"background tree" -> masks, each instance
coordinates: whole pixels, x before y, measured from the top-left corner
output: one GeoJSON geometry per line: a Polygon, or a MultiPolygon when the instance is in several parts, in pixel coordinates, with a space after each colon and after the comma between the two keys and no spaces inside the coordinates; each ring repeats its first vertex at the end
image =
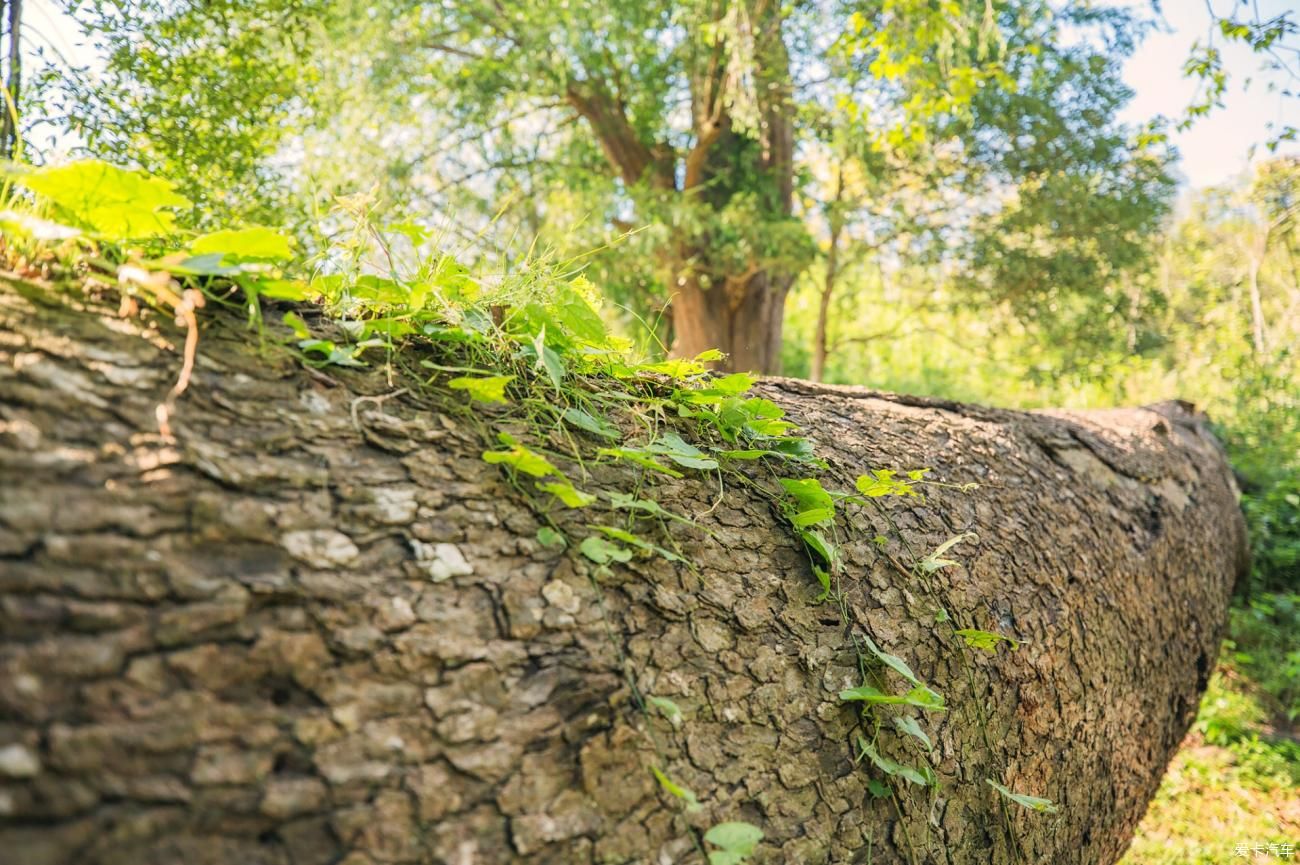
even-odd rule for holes
{"type": "MultiPolygon", "coordinates": [[[[1049,196],[1059,190],[1022,151],[1038,152],[1058,178],[1075,177],[1085,193],[1120,196],[1147,219],[1165,206],[1160,184],[1135,182],[1133,165],[1146,151],[1113,120],[1125,97],[1113,62],[1131,47],[1129,14],[1080,8],[1056,14],[1035,0],[1002,3],[893,1],[872,3],[660,2],[630,6],[572,2],[559,8],[496,2],[415,5],[297,2],[176,5],[128,2],[78,11],[100,35],[110,58],[107,74],[78,93],[78,124],[96,151],[135,152],[149,167],[192,180],[191,195],[257,219],[282,206],[283,184],[267,183],[270,172],[316,190],[315,172],[340,183],[374,176],[401,188],[401,198],[456,213],[454,231],[509,247],[512,235],[568,246],[577,239],[601,245],[632,229],[646,229],[624,248],[621,267],[604,260],[613,294],[640,314],[664,312],[664,339],[681,356],[722,347],[735,369],[778,370],[785,296],[814,255],[820,192],[809,180],[810,163],[829,129],[851,142],[871,167],[873,200],[918,199],[915,178],[929,174],[927,195],[1027,184],[1049,196]],[[1020,128],[1011,130],[996,93],[1014,94],[1020,128]],[[122,117],[186,117],[150,129],[122,117]],[[1085,111],[1086,123],[1056,123],[1066,109],[1085,111]]],[[[1091,197],[1080,193],[1050,214],[1019,204],[1017,230],[1043,227],[1058,238],[1071,228],[1070,209],[1091,197]]],[[[931,246],[960,235],[1002,209],[996,199],[931,233],[931,246]]],[[[981,267],[995,256],[958,244],[946,249],[951,260],[981,267]]],[[[1037,282],[1050,283],[1066,270],[1037,260],[1021,262],[1037,282]]]]}

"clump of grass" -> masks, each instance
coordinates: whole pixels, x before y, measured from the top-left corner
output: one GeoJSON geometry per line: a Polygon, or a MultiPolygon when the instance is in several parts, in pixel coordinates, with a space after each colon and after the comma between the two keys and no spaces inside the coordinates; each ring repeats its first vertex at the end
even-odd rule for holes
{"type": "MultiPolygon", "coordinates": [[[[1244,844],[1253,862],[1256,846],[1289,845],[1300,853],[1300,742],[1293,728],[1300,688],[1296,667],[1300,659],[1300,606],[1296,595],[1265,595],[1235,607],[1223,657],[1203,699],[1195,724],[1171,765],[1122,865],[1207,865],[1232,861],[1244,844]]],[[[1269,853],[1262,861],[1287,861],[1269,853]]]]}

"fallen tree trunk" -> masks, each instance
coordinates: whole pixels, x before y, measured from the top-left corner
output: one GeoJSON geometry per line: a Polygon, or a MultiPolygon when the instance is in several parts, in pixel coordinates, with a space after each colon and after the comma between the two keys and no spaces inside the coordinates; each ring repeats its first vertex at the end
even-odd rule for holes
{"type": "MultiPolygon", "coordinates": [[[[170,419],[175,440],[159,437],[153,411],[177,375],[176,328],[115,317],[103,301],[44,293],[11,281],[0,287],[0,847],[21,864],[308,863],[703,862],[698,831],[723,820],[747,820],[766,833],[751,862],[1113,863],[1123,851],[1192,715],[1214,662],[1231,586],[1244,561],[1244,534],[1228,466],[1200,419],[1177,405],[1107,412],[1021,413],[772,379],[759,387],[819,442],[830,486],[847,489],[866,468],[929,466],[941,481],[982,485],[970,493],[944,487],[883,507],[898,534],[880,549],[884,517],[864,509],[845,515],[843,610],[819,603],[806,556],[767,501],[692,478],[661,481],[657,498],[707,528],[672,527],[699,570],[637,559],[594,584],[582,558],[537,543],[538,521],[481,453],[481,435],[373,372],[311,373],[218,314],[206,317],[195,377],[170,419]],[[899,657],[946,698],[948,711],[917,716],[933,741],[937,788],[902,784],[880,799],[879,773],[854,761],[858,713],[836,694],[861,682],[860,634],[899,657]],[[1026,640],[1019,650],[973,651],[941,632],[935,598],[953,619],[1026,640]],[[898,561],[905,546],[925,553],[966,531],[978,535],[946,553],[960,562],[921,579],[898,561]],[[630,684],[681,709],[677,725],[637,709],[630,684]],[[699,798],[703,808],[684,811],[648,771],[651,765],[699,798]],[[1054,801],[1058,813],[1037,813],[1001,796],[988,782],[1054,801]]],[[[875,749],[900,759],[911,752],[903,738],[882,732],[875,749]]]]}

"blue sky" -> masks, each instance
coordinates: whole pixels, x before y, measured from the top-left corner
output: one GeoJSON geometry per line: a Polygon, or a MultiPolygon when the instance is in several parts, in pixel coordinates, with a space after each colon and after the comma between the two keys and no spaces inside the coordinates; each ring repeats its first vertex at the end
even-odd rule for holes
{"type": "MultiPolygon", "coordinates": [[[[1188,130],[1172,133],[1181,155],[1180,168],[1184,181],[1194,187],[1222,183],[1248,167],[1250,145],[1268,139],[1267,123],[1300,125],[1300,99],[1282,97],[1267,90],[1269,74],[1260,74],[1260,60],[1240,45],[1225,48],[1225,62],[1234,75],[1223,107],[1188,130]],[[1242,86],[1247,77],[1255,78],[1248,89],[1242,86]]],[[[1182,67],[1195,41],[1206,37],[1211,22],[1204,0],[1163,0],[1164,29],[1149,34],[1138,51],[1124,66],[1125,79],[1137,94],[1123,115],[1125,120],[1141,123],[1162,112],[1178,114],[1194,99],[1197,84],[1182,77],[1182,67]]],[[[30,0],[25,4],[31,42],[51,46],[76,63],[93,62],[93,54],[82,45],[75,23],[68,19],[57,0],[30,0]]],[[[1263,16],[1267,17],[1290,9],[1297,12],[1297,0],[1256,0],[1263,16]]],[[[1209,0],[1222,12],[1230,11],[1236,0],[1209,0]]],[[[1300,81],[1285,81],[1273,72],[1271,80],[1282,85],[1291,84],[1300,90],[1300,81]]],[[[1130,5],[1149,11],[1149,0],[1130,0],[1130,5]]],[[[1280,151],[1300,155],[1300,144],[1292,143],[1280,151]]]]}
{"type": "MultiPolygon", "coordinates": [[[[1221,37],[1216,42],[1224,51],[1225,66],[1233,73],[1223,107],[1185,131],[1172,135],[1181,155],[1181,173],[1193,187],[1221,183],[1247,168],[1250,144],[1268,140],[1267,123],[1300,125],[1300,99],[1267,92],[1270,81],[1284,88],[1288,83],[1300,91],[1300,81],[1286,81],[1283,76],[1261,70],[1261,62],[1245,45],[1224,46],[1221,37]],[[1249,87],[1242,88],[1246,78],[1253,77],[1249,87]]],[[[1169,31],[1149,33],[1137,52],[1125,65],[1124,77],[1136,95],[1124,114],[1124,119],[1142,123],[1156,114],[1181,112],[1196,97],[1197,83],[1182,77],[1182,67],[1197,39],[1205,40],[1210,28],[1210,15],[1203,0],[1163,0],[1163,12],[1169,31]]],[[[1300,13],[1295,0],[1257,0],[1261,15],[1267,18],[1287,10],[1300,13]]],[[[1220,15],[1230,12],[1236,0],[1212,0],[1220,15]]],[[[1291,142],[1278,152],[1300,155],[1300,145],[1291,142]]],[[[1268,155],[1261,146],[1257,159],[1268,155]]],[[[1140,8],[1149,9],[1149,3],[1143,3],[1140,8]]]]}

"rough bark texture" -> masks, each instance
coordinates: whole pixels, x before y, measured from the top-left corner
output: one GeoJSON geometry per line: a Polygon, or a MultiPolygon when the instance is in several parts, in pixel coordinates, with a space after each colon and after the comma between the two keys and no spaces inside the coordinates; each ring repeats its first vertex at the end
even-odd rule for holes
{"type": "MultiPolygon", "coordinates": [[[[195,379],[173,413],[174,443],[157,436],[153,409],[175,380],[177,329],[115,318],[105,303],[0,286],[0,858],[17,863],[291,865],[319,863],[702,863],[687,827],[743,819],[765,830],[755,863],[1113,863],[1125,846],[1193,714],[1216,653],[1230,588],[1245,552],[1229,469],[1199,420],[1177,407],[1089,413],[1020,413],[775,380],[761,386],[813,434],[832,467],[826,485],[846,488],[866,468],[927,465],[943,480],[984,484],[976,493],[945,490],[888,505],[908,542],[924,551],[963,531],[979,533],[932,582],[955,617],[1029,640],[1018,652],[974,653],[942,635],[932,602],[870,540],[887,529],[863,509],[844,522],[848,628],[831,605],[818,605],[806,558],[763,501],[696,480],[662,481],[658,496],[714,533],[675,529],[700,574],[653,559],[618,568],[599,604],[583,563],[534,542],[537,525],[465,426],[411,395],[357,401],[394,390],[379,372],[311,374],[215,312],[206,317],[195,379]],[[856,715],[835,693],[860,681],[850,628],[900,656],[948,699],[949,711],[919,718],[934,739],[939,789],[874,800],[849,748],[856,715]],[[686,714],[680,731],[633,708],[618,655],[646,693],[672,698],[686,714]],[[685,816],[646,771],[652,763],[699,795],[705,809],[685,816]],[[1061,813],[1046,816],[1005,804],[984,779],[1055,800],[1061,813]]],[[[880,750],[917,762],[886,723],[880,750]]],[[[599,478],[631,484],[621,469],[596,467],[599,478]]]]}

